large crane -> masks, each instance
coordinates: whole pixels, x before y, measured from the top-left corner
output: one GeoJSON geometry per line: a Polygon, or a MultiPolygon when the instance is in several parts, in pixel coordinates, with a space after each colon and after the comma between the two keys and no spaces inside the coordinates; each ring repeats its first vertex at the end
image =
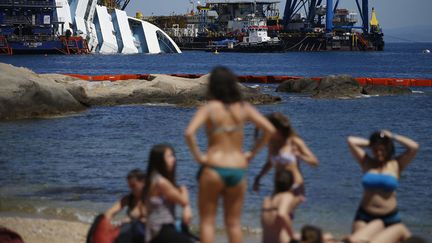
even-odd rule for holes
{"type": "MultiPolygon", "coordinates": [[[[306,15],[305,21],[307,26],[311,28],[316,27],[322,27],[321,18],[323,13],[319,13],[316,11],[318,7],[322,6],[322,0],[286,0],[286,3],[284,12],[283,21],[285,28],[292,22],[294,17],[301,12],[306,15]]],[[[358,8],[358,11],[361,17],[362,23],[361,28],[366,35],[369,31],[369,11],[368,0],[354,0],[358,8]]],[[[326,10],[325,14],[326,20],[326,32],[333,32],[333,17],[335,12],[339,5],[340,0],[332,1],[334,0],[326,0],[326,10]]]]}

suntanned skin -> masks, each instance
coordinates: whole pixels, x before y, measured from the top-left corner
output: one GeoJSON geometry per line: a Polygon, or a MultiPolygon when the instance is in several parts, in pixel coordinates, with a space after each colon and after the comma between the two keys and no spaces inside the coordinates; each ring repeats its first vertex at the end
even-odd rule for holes
{"type": "MultiPolygon", "coordinates": [[[[200,164],[206,166],[214,166],[228,168],[244,168],[248,167],[249,162],[256,154],[268,141],[275,130],[273,126],[253,106],[246,102],[239,102],[228,105],[224,105],[222,102],[214,100],[200,107],[190,122],[185,132],[185,138],[195,160],[200,164]],[[213,126],[221,127],[244,126],[248,121],[264,131],[264,135],[260,140],[256,142],[250,152],[243,152],[243,144],[244,132],[240,130],[230,132],[212,133],[213,126]],[[196,140],[196,136],[197,130],[202,126],[206,127],[208,142],[208,149],[207,154],[203,154],[198,147],[196,140]]],[[[223,197],[225,224],[227,231],[230,243],[241,243],[243,240],[240,221],[246,185],[245,180],[233,187],[227,187],[216,172],[207,167],[204,167],[199,182],[199,187],[198,202],[200,217],[200,234],[202,243],[210,243],[214,242],[215,234],[215,222],[218,198],[223,197]]]]}
{"type": "MultiPolygon", "coordinates": [[[[286,139],[277,131],[272,137],[269,143],[269,153],[266,162],[260,172],[255,178],[253,188],[254,192],[259,190],[259,186],[260,180],[264,175],[268,173],[273,166],[272,162],[270,158],[277,155],[281,153],[291,153],[295,155],[298,159],[303,161],[310,165],[315,166],[319,165],[319,161],[302,139],[296,135],[291,136],[286,139]]],[[[300,171],[299,167],[299,163],[295,163],[287,165],[276,165],[275,168],[277,170],[288,170],[293,173],[294,181],[294,185],[300,186],[304,184],[304,179],[300,171]]],[[[303,196],[295,197],[294,204],[296,205],[300,204],[304,200],[303,196]]]]}
{"type": "MultiPolygon", "coordinates": [[[[162,197],[172,203],[180,206],[183,208],[183,212],[182,219],[184,223],[189,224],[192,218],[192,211],[190,206],[189,197],[189,192],[185,186],[181,186],[178,188],[174,185],[167,179],[163,177],[161,177],[150,186],[149,197],[162,197]]],[[[170,170],[174,169],[174,166],[176,162],[172,149],[167,149],[164,154],[165,160],[167,164],[167,168],[170,170]]]]}
{"type": "Polygon", "coordinates": [[[279,193],[271,197],[266,197],[263,202],[262,207],[261,217],[261,221],[263,232],[263,238],[262,242],[269,243],[284,243],[288,242],[292,239],[294,239],[294,232],[292,226],[292,221],[289,215],[293,212],[294,208],[293,208],[295,197],[291,192],[282,192],[284,193],[279,193]]]}
{"type": "Polygon", "coordinates": [[[347,238],[349,239],[351,243],[363,243],[367,242],[374,243],[395,243],[402,242],[410,237],[411,237],[411,233],[404,224],[398,224],[390,226],[386,228],[382,220],[374,220],[370,222],[347,238]]]}
{"type": "MultiPolygon", "coordinates": [[[[117,214],[125,207],[132,204],[132,208],[128,216],[130,216],[136,219],[140,219],[143,222],[145,222],[146,214],[146,209],[144,204],[141,199],[144,186],[144,182],[133,178],[128,180],[129,187],[133,195],[134,202],[130,203],[129,200],[130,200],[129,196],[124,196],[121,200],[116,202],[112,207],[105,212],[105,216],[108,220],[112,220],[115,216],[117,214]]],[[[131,219],[128,217],[121,222],[125,223],[130,222],[131,219]]]]}
{"type": "MultiPolygon", "coordinates": [[[[348,143],[350,150],[354,157],[361,166],[363,173],[369,172],[390,175],[399,179],[402,172],[414,158],[419,148],[418,143],[404,136],[392,134],[391,132],[383,130],[383,134],[391,138],[406,148],[406,151],[393,159],[388,161],[384,160],[387,156],[385,147],[379,145],[372,148],[373,157],[370,157],[365,150],[369,146],[369,140],[363,138],[350,136],[348,139],[348,143]]],[[[385,215],[390,213],[397,208],[397,203],[396,192],[387,192],[380,190],[364,190],[361,202],[361,207],[368,212],[374,215],[385,215]]],[[[353,233],[366,226],[366,222],[362,221],[355,221],[353,225],[353,233]]]]}

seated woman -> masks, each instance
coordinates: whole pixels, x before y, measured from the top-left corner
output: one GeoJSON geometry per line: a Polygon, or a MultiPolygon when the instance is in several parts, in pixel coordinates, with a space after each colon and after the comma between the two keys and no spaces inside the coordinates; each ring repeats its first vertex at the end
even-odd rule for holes
{"type": "Polygon", "coordinates": [[[294,181],[292,172],[287,170],[280,170],[276,172],[274,183],[274,192],[272,196],[265,198],[262,205],[261,220],[263,231],[263,237],[262,242],[269,243],[277,243],[288,242],[294,238],[294,232],[292,226],[293,208],[295,207],[294,202],[295,197],[291,190],[294,181]]]}
{"type": "Polygon", "coordinates": [[[115,230],[119,233],[113,233],[116,237],[116,242],[143,242],[145,238],[146,209],[143,199],[142,200],[146,177],[146,173],[139,169],[134,169],[128,173],[127,178],[128,185],[131,192],[116,203],[109,209],[104,214],[106,222],[110,222],[119,212],[126,208],[127,217],[122,220],[122,224],[119,230],[115,230]]]}
{"type": "Polygon", "coordinates": [[[127,208],[127,218],[122,221],[124,223],[130,222],[134,220],[138,220],[145,224],[146,212],[145,206],[142,200],[142,195],[144,188],[146,176],[145,172],[139,169],[134,169],[129,172],[127,176],[127,180],[129,188],[131,192],[113,205],[112,207],[105,212],[105,216],[108,220],[112,220],[116,214],[118,214],[122,209],[127,208]]]}
{"type": "Polygon", "coordinates": [[[173,147],[166,145],[156,145],[151,150],[148,163],[147,178],[143,196],[146,203],[147,213],[146,242],[159,243],[185,243],[194,242],[187,235],[177,231],[175,225],[175,206],[179,204],[183,209],[182,219],[184,224],[189,224],[192,217],[192,213],[189,201],[189,194],[187,188],[184,186],[177,187],[175,182],[176,160],[173,147]]]}
{"type": "Polygon", "coordinates": [[[373,133],[369,140],[357,137],[348,136],[348,144],[352,154],[360,165],[364,174],[362,181],[364,189],[364,193],[355,217],[353,227],[353,233],[364,227],[370,222],[376,219],[381,219],[386,227],[400,223],[401,219],[398,211],[397,202],[396,190],[399,184],[399,179],[403,170],[409,165],[414,158],[419,148],[419,144],[407,137],[395,134],[384,130],[373,133]],[[399,155],[395,156],[395,148],[394,141],[399,143],[407,149],[399,155]],[[372,155],[367,155],[366,148],[372,149],[372,155]]]}

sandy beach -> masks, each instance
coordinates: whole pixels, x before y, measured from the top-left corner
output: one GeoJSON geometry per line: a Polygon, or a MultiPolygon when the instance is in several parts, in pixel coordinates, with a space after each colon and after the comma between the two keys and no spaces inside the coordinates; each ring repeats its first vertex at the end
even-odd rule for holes
{"type": "Polygon", "coordinates": [[[89,225],[81,222],[75,222],[53,219],[32,218],[12,217],[0,217],[0,225],[10,229],[16,232],[22,236],[25,242],[38,243],[52,243],[57,242],[68,243],[85,242],[85,239],[89,225]]]}
{"type": "MultiPolygon", "coordinates": [[[[2,216],[0,219],[0,225],[19,233],[23,238],[26,243],[56,243],[60,242],[65,243],[74,243],[85,242],[87,233],[90,225],[82,222],[69,221],[54,219],[37,218],[15,217],[6,217],[2,216]]],[[[256,243],[260,242],[260,235],[245,235],[244,242],[251,243],[256,243]]],[[[218,243],[227,243],[226,236],[221,234],[216,241],[218,243]]]]}

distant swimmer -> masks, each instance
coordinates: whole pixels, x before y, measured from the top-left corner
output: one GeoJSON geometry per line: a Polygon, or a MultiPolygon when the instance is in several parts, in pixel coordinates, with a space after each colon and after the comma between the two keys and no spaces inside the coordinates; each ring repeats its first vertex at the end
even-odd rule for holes
{"type": "Polygon", "coordinates": [[[353,227],[353,232],[356,232],[364,227],[370,222],[376,219],[381,219],[386,227],[401,223],[401,219],[397,205],[396,190],[398,187],[401,173],[412,161],[416,155],[419,148],[419,144],[407,137],[394,134],[388,131],[384,130],[373,133],[368,140],[363,138],[350,136],[348,139],[348,144],[352,154],[360,165],[363,172],[363,177],[362,182],[364,189],[363,197],[355,216],[353,227]],[[394,142],[397,142],[407,149],[401,154],[396,156],[394,142]],[[366,147],[371,149],[372,155],[367,154],[366,147]]]}

